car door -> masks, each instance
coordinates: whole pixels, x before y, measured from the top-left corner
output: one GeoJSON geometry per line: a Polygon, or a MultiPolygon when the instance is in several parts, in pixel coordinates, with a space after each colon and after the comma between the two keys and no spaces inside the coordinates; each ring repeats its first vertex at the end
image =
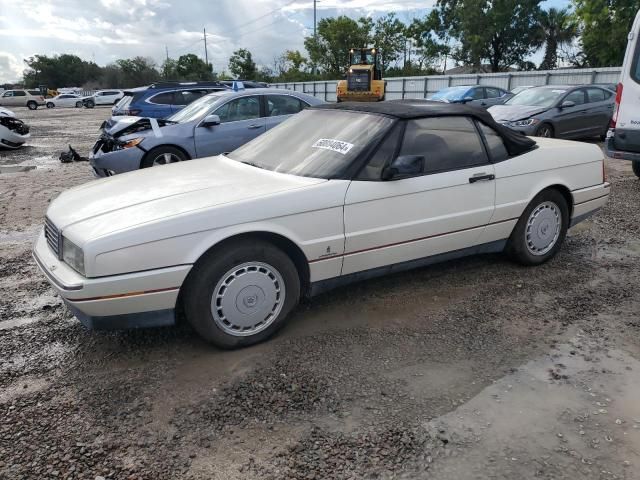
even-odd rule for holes
{"type": "Polygon", "coordinates": [[[266,114],[266,131],[277,125],[289,117],[289,116],[299,112],[309,105],[292,95],[279,95],[265,94],[263,96],[265,103],[264,107],[266,114]]]}
{"type": "Polygon", "coordinates": [[[588,109],[586,112],[586,119],[589,128],[588,133],[592,135],[605,135],[608,129],[611,118],[613,114],[613,94],[599,87],[586,87],[588,109]]]}
{"type": "Polygon", "coordinates": [[[558,105],[554,123],[555,137],[574,138],[579,137],[584,135],[585,131],[589,129],[589,122],[587,116],[588,105],[587,104],[586,91],[583,87],[572,91],[567,94],[560,100],[558,105]],[[567,107],[562,107],[562,104],[568,101],[573,102],[575,106],[567,107]]]}
{"type": "Polygon", "coordinates": [[[248,95],[233,98],[210,113],[220,116],[220,124],[211,126],[196,125],[194,134],[197,157],[204,157],[232,151],[266,131],[266,120],[261,114],[260,104],[261,100],[259,95],[248,95]]]}
{"type": "Polygon", "coordinates": [[[144,101],[144,106],[143,110],[140,114],[140,116],[146,116],[156,118],[163,118],[171,115],[174,111],[175,96],[177,92],[171,91],[166,91],[155,94],[144,101]]]}
{"type": "Polygon", "coordinates": [[[394,148],[394,135],[402,135],[395,132],[388,137],[356,179],[351,182],[345,200],[345,253],[342,273],[346,274],[411,261],[475,246],[490,220],[494,211],[495,193],[494,171],[473,121],[467,117],[439,117],[408,120],[399,148],[394,148]],[[424,169],[419,175],[385,181],[381,180],[381,171],[395,156],[424,156],[424,169]]]}
{"type": "Polygon", "coordinates": [[[482,104],[485,100],[485,94],[484,87],[472,87],[464,96],[464,98],[471,98],[472,100],[466,103],[477,106],[482,106],[482,104]]]}
{"type": "Polygon", "coordinates": [[[485,94],[486,98],[482,101],[481,100],[481,105],[486,108],[493,105],[502,104],[506,100],[507,92],[496,87],[485,87],[485,94]]]}
{"type": "Polygon", "coordinates": [[[12,89],[4,92],[0,98],[0,105],[7,106],[11,106],[15,105],[14,100],[13,93],[12,89]]]}

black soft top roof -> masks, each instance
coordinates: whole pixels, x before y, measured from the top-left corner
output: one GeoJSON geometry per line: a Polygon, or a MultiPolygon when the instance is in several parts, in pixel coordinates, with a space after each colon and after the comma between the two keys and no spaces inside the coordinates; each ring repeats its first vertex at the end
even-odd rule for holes
{"type": "Polygon", "coordinates": [[[394,100],[379,102],[348,102],[316,105],[312,109],[335,110],[342,110],[385,115],[401,119],[409,119],[450,116],[472,116],[492,128],[501,136],[510,155],[519,155],[536,147],[535,141],[515,131],[495,122],[490,113],[481,108],[463,104],[454,104],[416,99],[409,100],[394,100]]]}

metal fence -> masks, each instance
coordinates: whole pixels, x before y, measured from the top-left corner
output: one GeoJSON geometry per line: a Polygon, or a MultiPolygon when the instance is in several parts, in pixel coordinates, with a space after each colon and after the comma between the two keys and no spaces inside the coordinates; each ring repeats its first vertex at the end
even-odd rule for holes
{"type": "MultiPolygon", "coordinates": [[[[386,99],[425,98],[430,94],[446,87],[464,85],[487,85],[499,87],[510,90],[518,86],[563,85],[606,83],[614,84],[618,83],[621,72],[621,67],[609,67],[589,69],[570,69],[538,71],[478,74],[438,75],[414,77],[399,77],[387,79],[386,99]]],[[[327,81],[284,83],[274,83],[271,87],[288,89],[306,93],[330,102],[336,101],[336,89],[337,81],[327,81]]]]}

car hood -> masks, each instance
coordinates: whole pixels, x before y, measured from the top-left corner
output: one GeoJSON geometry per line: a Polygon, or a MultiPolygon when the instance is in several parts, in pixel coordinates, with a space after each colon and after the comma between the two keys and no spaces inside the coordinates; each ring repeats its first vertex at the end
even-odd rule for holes
{"type": "Polygon", "coordinates": [[[519,105],[493,105],[488,110],[489,112],[498,123],[501,123],[520,120],[539,114],[548,110],[548,108],[546,107],[519,105]]]}
{"type": "Polygon", "coordinates": [[[114,137],[118,137],[150,130],[158,129],[164,126],[173,124],[175,123],[164,119],[160,119],[132,116],[117,116],[105,121],[102,126],[105,133],[114,137]]]}
{"type": "Polygon", "coordinates": [[[152,222],[192,211],[259,198],[276,193],[309,186],[327,181],[322,179],[295,176],[273,172],[237,162],[221,155],[131,172],[100,180],[96,180],[64,192],[50,204],[47,216],[58,228],[63,230],[78,224],[86,225],[91,232],[83,231],[83,236],[97,236],[141,224],[152,222]]]}
{"type": "Polygon", "coordinates": [[[15,118],[15,116],[14,112],[2,107],[0,107],[0,116],[13,117],[15,118]]]}

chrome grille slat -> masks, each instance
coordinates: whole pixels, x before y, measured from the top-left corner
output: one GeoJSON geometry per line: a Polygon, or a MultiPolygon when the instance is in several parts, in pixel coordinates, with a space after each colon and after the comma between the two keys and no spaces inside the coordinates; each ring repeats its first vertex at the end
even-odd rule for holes
{"type": "Polygon", "coordinates": [[[46,240],[49,246],[58,259],[60,256],[60,232],[56,227],[49,219],[45,217],[44,231],[46,240]]]}

